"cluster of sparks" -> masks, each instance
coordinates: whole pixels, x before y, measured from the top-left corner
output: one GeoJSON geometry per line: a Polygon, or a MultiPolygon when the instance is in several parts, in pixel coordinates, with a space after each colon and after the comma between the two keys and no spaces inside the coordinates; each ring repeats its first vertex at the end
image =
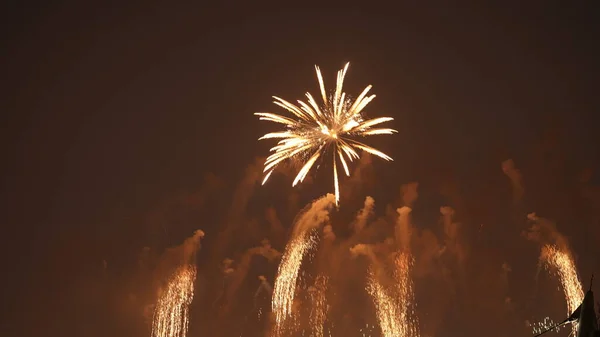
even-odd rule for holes
{"type": "Polygon", "coordinates": [[[276,335],[280,335],[284,329],[286,321],[292,317],[293,313],[293,305],[295,297],[298,275],[305,254],[315,246],[315,231],[306,231],[301,233],[290,241],[287,246],[278,270],[278,275],[275,281],[272,302],[272,309],[275,314],[275,331],[276,335]]]}
{"type": "Polygon", "coordinates": [[[564,292],[567,305],[567,314],[569,315],[583,302],[584,294],[573,260],[569,253],[561,250],[554,246],[547,245],[542,248],[541,258],[545,261],[547,267],[550,267],[555,270],[560,280],[564,292]]]}
{"type": "Polygon", "coordinates": [[[407,252],[403,252],[398,254],[395,260],[395,269],[394,274],[395,284],[395,288],[391,289],[387,289],[382,286],[373,272],[371,271],[368,279],[367,290],[372,297],[374,301],[382,335],[386,337],[419,337],[419,327],[413,307],[415,302],[412,281],[410,274],[413,261],[411,255],[407,252]]]}
{"type": "Polygon", "coordinates": [[[411,271],[413,263],[413,259],[410,253],[406,251],[398,254],[395,260],[395,278],[398,297],[398,307],[401,325],[401,330],[399,336],[411,337],[415,337],[419,336],[419,327],[416,314],[415,315],[414,309],[415,301],[411,271]]]}
{"type": "Polygon", "coordinates": [[[544,332],[550,330],[548,329],[554,328],[555,333],[560,331],[560,326],[556,326],[558,324],[548,317],[545,317],[544,320],[530,325],[532,327],[532,331],[534,335],[536,335],[544,332]]]}
{"type": "Polygon", "coordinates": [[[326,293],[328,282],[328,278],[322,275],[318,275],[316,279],[311,296],[311,310],[310,321],[313,332],[313,336],[318,337],[324,337],[324,325],[326,320],[327,314],[327,310],[326,293]]]}
{"type": "Polygon", "coordinates": [[[397,310],[397,303],[395,299],[388,295],[386,290],[377,279],[372,271],[370,271],[367,286],[367,290],[372,297],[376,308],[376,312],[382,334],[385,337],[393,337],[400,336],[401,324],[397,310]]]}
{"type": "Polygon", "coordinates": [[[343,69],[338,72],[335,92],[328,97],[319,67],[315,67],[322,97],[323,105],[319,105],[310,93],[306,92],[307,102],[298,100],[298,106],[274,95],[274,103],[294,115],[292,118],[266,112],[255,113],[260,119],[285,125],[285,131],[269,133],[259,139],[282,139],[271,150],[272,154],[265,161],[263,185],[267,181],[277,166],[286,159],[297,158],[304,158],[304,164],[297,175],[293,182],[293,186],[303,181],[317,160],[325,155],[326,151],[331,150],[332,154],[334,185],[336,200],[336,205],[339,201],[339,190],[337,162],[341,163],[347,176],[351,175],[347,163],[359,158],[358,150],[362,150],[389,161],[393,159],[378,150],[354,139],[349,138],[355,136],[365,136],[396,133],[396,129],[372,127],[394,119],[390,117],[382,117],[364,120],[361,113],[370,101],[374,99],[375,95],[367,96],[372,86],[367,86],[359,96],[352,102],[342,90],[344,78],[349,66],[348,62],[343,69]]]}
{"type": "Polygon", "coordinates": [[[196,268],[192,265],[187,265],[180,267],[169,281],[166,288],[160,295],[155,310],[152,331],[152,337],[185,337],[187,333],[189,318],[189,306],[193,300],[194,288],[194,283],[196,276],[196,268]]]}
{"type": "MultiPolygon", "coordinates": [[[[545,264],[548,269],[556,271],[560,281],[565,297],[567,304],[567,315],[571,315],[579,305],[583,302],[584,296],[583,288],[578,276],[574,262],[570,254],[552,245],[544,245],[540,258],[545,264]]],[[[576,325],[573,325],[573,334],[575,334],[577,329],[576,325]]]]}

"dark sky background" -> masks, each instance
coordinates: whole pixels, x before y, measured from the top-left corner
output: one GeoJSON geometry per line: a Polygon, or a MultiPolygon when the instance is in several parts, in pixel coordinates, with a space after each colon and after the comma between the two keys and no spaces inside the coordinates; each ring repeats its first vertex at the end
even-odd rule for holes
{"type": "MultiPolygon", "coordinates": [[[[69,336],[68,318],[73,309],[62,301],[82,277],[98,270],[103,258],[125,270],[141,247],[152,244],[158,249],[178,244],[198,227],[213,235],[225,215],[210,215],[178,227],[165,223],[164,237],[148,229],[147,217],[167,200],[203,189],[210,171],[223,182],[223,189],[214,196],[225,209],[247,166],[270,147],[255,140],[275,126],[259,122],[252,112],[274,110],[271,95],[292,99],[317,90],[313,66],[318,63],[329,86],[344,62],[352,62],[346,80],[346,92],[357,92],[371,83],[377,96],[368,110],[374,116],[392,116],[399,135],[373,140],[376,145],[396,159],[392,164],[373,160],[378,179],[375,198],[382,206],[397,200],[401,183],[420,181],[424,211],[436,220],[441,199],[437,186],[450,176],[469,200],[472,221],[501,222],[509,218],[493,204],[496,197],[510,205],[510,185],[500,168],[501,161],[512,157],[531,183],[525,188],[529,196],[521,212],[534,211],[557,222],[580,247],[589,247],[600,232],[579,232],[570,226],[598,227],[597,217],[581,215],[578,223],[569,223],[582,205],[570,197],[582,169],[591,168],[590,186],[598,186],[600,153],[597,116],[598,111],[598,13],[591,1],[572,4],[554,2],[486,7],[435,5],[407,5],[389,9],[375,8],[329,10],[319,7],[308,9],[209,8],[199,3],[171,4],[148,1],[113,5],[78,1],[21,4],[3,8],[3,30],[1,119],[3,239],[2,249],[6,251],[10,333],[15,336],[43,331],[46,336],[69,336]]],[[[327,185],[312,184],[304,190],[301,205],[329,191],[328,171],[317,171],[327,185]]],[[[276,187],[257,193],[252,203],[263,208],[277,203],[276,187]]],[[[575,250],[586,272],[600,272],[599,260],[585,256],[592,248],[575,250]]],[[[289,177],[274,180],[273,184],[290,184],[289,177]]],[[[72,336],[86,335],[79,329],[72,336]]]]}

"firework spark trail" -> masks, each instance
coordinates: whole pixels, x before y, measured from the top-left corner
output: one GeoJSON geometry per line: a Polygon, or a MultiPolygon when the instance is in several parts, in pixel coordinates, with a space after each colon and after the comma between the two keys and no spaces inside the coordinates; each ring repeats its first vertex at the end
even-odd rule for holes
{"type": "Polygon", "coordinates": [[[310,321],[314,337],[324,337],[324,325],[326,320],[327,314],[327,305],[325,296],[327,288],[328,282],[328,278],[322,275],[320,275],[316,278],[314,287],[312,287],[311,296],[311,308],[310,321]]]}
{"type": "Polygon", "coordinates": [[[277,332],[280,333],[286,320],[292,315],[292,305],[294,301],[299,270],[304,256],[310,250],[314,248],[316,235],[313,231],[312,233],[305,233],[295,238],[290,241],[280,264],[274,290],[272,304],[272,308],[275,313],[275,317],[277,326],[277,332]]]}
{"type": "MultiPolygon", "coordinates": [[[[555,327],[558,324],[548,317],[545,317],[543,321],[537,322],[529,325],[532,329],[532,333],[535,335],[539,334],[551,328],[555,327]]],[[[553,329],[557,333],[560,332],[560,326],[559,326],[553,329]]]]}
{"type": "Polygon", "coordinates": [[[196,276],[196,267],[192,265],[184,265],[177,270],[169,281],[167,286],[160,295],[156,306],[153,323],[152,332],[152,337],[185,337],[187,333],[189,318],[189,306],[193,300],[194,290],[194,283],[196,276]]]}
{"type": "Polygon", "coordinates": [[[411,272],[414,261],[410,253],[406,251],[398,253],[395,260],[395,264],[394,277],[396,282],[397,294],[397,303],[400,326],[400,334],[397,336],[412,337],[419,337],[419,328],[418,317],[414,311],[415,301],[411,272]]]}
{"type": "Polygon", "coordinates": [[[540,259],[545,262],[547,268],[553,268],[557,273],[564,292],[567,305],[568,315],[571,315],[574,310],[583,302],[584,294],[581,283],[578,277],[575,265],[572,258],[568,252],[561,251],[556,246],[546,245],[542,247],[540,259]]]}
{"type": "Polygon", "coordinates": [[[305,162],[293,182],[293,186],[303,181],[317,160],[325,155],[326,151],[331,150],[336,205],[339,201],[339,188],[337,163],[340,162],[347,176],[351,175],[347,164],[360,157],[357,151],[361,150],[389,161],[393,159],[374,148],[351,138],[385,134],[392,134],[398,131],[387,128],[371,128],[394,119],[389,117],[381,117],[368,120],[364,120],[361,113],[370,101],[374,99],[375,95],[367,96],[371,86],[366,87],[353,103],[342,90],[344,78],[349,66],[348,62],[343,69],[338,72],[335,92],[328,98],[321,73],[319,68],[315,66],[320,89],[323,105],[319,105],[310,93],[306,93],[307,102],[297,100],[299,105],[295,105],[281,98],[273,96],[275,104],[293,114],[293,118],[285,117],[274,113],[262,112],[255,113],[260,119],[282,124],[286,127],[284,131],[269,133],[259,139],[280,139],[276,146],[271,149],[272,154],[266,159],[264,169],[266,173],[263,184],[267,181],[279,163],[291,158],[302,158],[305,162]]]}
{"type": "Polygon", "coordinates": [[[329,220],[329,208],[335,201],[334,195],[329,194],[311,203],[311,208],[301,215],[295,224],[291,239],[286,248],[279,266],[277,277],[275,281],[272,302],[272,310],[275,315],[275,334],[280,335],[284,330],[286,321],[292,317],[292,308],[294,301],[298,276],[302,261],[304,257],[309,251],[315,247],[317,236],[316,228],[325,222],[329,220]]]}
{"type": "Polygon", "coordinates": [[[406,251],[395,253],[393,279],[393,287],[386,288],[381,284],[382,278],[386,277],[382,266],[377,259],[369,246],[363,244],[354,246],[350,251],[354,254],[363,254],[370,258],[371,264],[366,290],[371,296],[376,308],[376,312],[380,327],[383,336],[406,337],[419,337],[419,325],[417,317],[414,311],[415,301],[413,286],[411,275],[412,266],[414,261],[410,253],[406,251]]]}
{"type": "MultiPolygon", "coordinates": [[[[556,272],[561,283],[567,304],[567,315],[571,315],[576,308],[583,302],[584,294],[581,283],[578,277],[575,265],[571,256],[568,252],[563,251],[552,245],[546,245],[542,247],[540,260],[545,262],[545,265],[548,270],[552,270],[556,272]]],[[[573,323],[572,330],[572,334],[576,336],[577,325],[573,323]]]]}
{"type": "Polygon", "coordinates": [[[374,302],[376,308],[376,312],[382,334],[385,337],[397,337],[401,336],[401,325],[400,316],[398,312],[397,302],[390,296],[388,294],[375,275],[376,275],[372,268],[370,268],[367,286],[367,290],[374,302]]]}

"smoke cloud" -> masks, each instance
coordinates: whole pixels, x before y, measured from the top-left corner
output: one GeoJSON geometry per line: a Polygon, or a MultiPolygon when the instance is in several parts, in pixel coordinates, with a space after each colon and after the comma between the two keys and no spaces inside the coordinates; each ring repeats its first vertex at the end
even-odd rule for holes
{"type": "MultiPolygon", "coordinates": [[[[222,314],[228,313],[232,305],[235,301],[236,295],[240,287],[244,281],[251,267],[252,259],[256,256],[261,256],[267,259],[267,261],[272,262],[276,261],[281,255],[281,253],[272,247],[269,240],[264,239],[259,246],[251,248],[243,253],[235,269],[231,270],[225,294],[224,304],[222,308],[222,314]]],[[[229,267],[226,271],[230,269],[229,267]]]]}
{"type": "Polygon", "coordinates": [[[418,186],[419,186],[418,182],[412,182],[408,184],[406,184],[401,186],[401,192],[402,202],[403,206],[412,207],[414,202],[417,200],[418,196],[418,186]]]}
{"type": "Polygon", "coordinates": [[[364,202],[364,206],[359,212],[352,226],[355,233],[358,233],[363,230],[367,223],[369,217],[373,215],[373,211],[375,200],[371,197],[367,195],[364,202]]]}
{"type": "Polygon", "coordinates": [[[167,249],[160,258],[154,273],[154,279],[156,283],[156,289],[159,289],[166,280],[172,275],[175,270],[181,266],[191,264],[195,264],[196,254],[200,247],[200,241],[205,235],[202,230],[196,230],[193,235],[185,240],[181,245],[167,249]]]}
{"type": "Polygon", "coordinates": [[[527,239],[542,244],[547,244],[556,245],[561,250],[567,252],[570,250],[567,238],[558,231],[554,223],[546,219],[537,216],[536,213],[531,213],[527,215],[527,219],[532,223],[531,227],[526,231],[522,233],[527,239]]]}
{"type": "Polygon", "coordinates": [[[522,177],[521,172],[517,169],[513,160],[509,159],[502,162],[502,169],[505,175],[510,179],[513,192],[513,201],[517,202],[521,200],[524,194],[524,189],[522,183],[522,177]]]}
{"type": "Polygon", "coordinates": [[[244,222],[244,217],[247,205],[262,175],[262,170],[264,161],[263,158],[257,158],[254,163],[250,165],[246,168],[244,177],[237,187],[234,193],[232,202],[230,207],[222,230],[218,235],[216,240],[216,244],[211,255],[216,261],[220,261],[223,257],[225,252],[229,247],[231,243],[233,234],[244,222]]]}
{"type": "Polygon", "coordinates": [[[398,217],[395,229],[396,237],[396,241],[399,246],[399,248],[406,251],[410,249],[410,243],[412,231],[410,220],[410,214],[412,211],[411,207],[404,206],[398,209],[397,208],[398,217]]]}

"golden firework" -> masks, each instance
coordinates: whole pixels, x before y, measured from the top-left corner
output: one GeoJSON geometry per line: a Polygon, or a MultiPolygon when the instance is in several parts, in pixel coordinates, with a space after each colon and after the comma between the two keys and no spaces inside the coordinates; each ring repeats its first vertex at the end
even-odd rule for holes
{"type": "MultiPolygon", "coordinates": [[[[569,252],[562,251],[555,246],[550,245],[546,245],[542,247],[540,259],[546,263],[546,267],[555,270],[561,283],[567,304],[567,314],[571,315],[576,308],[583,302],[584,296],[582,285],[578,277],[574,262],[569,252]]],[[[575,325],[572,330],[575,331],[575,325]]]]}
{"type": "Polygon", "coordinates": [[[415,302],[412,280],[410,273],[413,262],[412,256],[407,252],[399,252],[395,258],[394,263],[394,287],[388,288],[384,288],[377,275],[371,268],[366,289],[371,296],[375,304],[377,317],[379,322],[382,335],[388,337],[416,337],[420,336],[417,316],[413,310],[415,302]]]}
{"type": "Polygon", "coordinates": [[[382,117],[364,120],[361,113],[370,101],[374,99],[375,95],[367,96],[372,86],[367,86],[359,96],[353,101],[342,91],[343,83],[349,64],[348,62],[343,69],[338,72],[335,92],[328,97],[319,67],[315,66],[321,94],[324,105],[319,105],[310,93],[306,92],[307,102],[299,100],[297,106],[281,98],[274,96],[274,103],[293,114],[292,118],[266,112],[259,112],[255,113],[260,119],[286,125],[285,131],[269,133],[259,139],[282,139],[271,150],[272,154],[265,161],[263,185],[266,182],[279,163],[289,158],[304,158],[304,163],[293,182],[293,186],[303,181],[317,160],[324,155],[326,151],[331,150],[336,205],[339,201],[339,188],[337,166],[337,161],[341,163],[347,176],[351,175],[347,163],[359,158],[358,150],[362,150],[389,161],[393,159],[378,150],[352,138],[383,134],[391,134],[398,131],[388,128],[374,128],[372,127],[394,119],[390,117],[382,117]]]}
{"type": "Polygon", "coordinates": [[[275,331],[277,335],[280,335],[285,327],[285,322],[293,316],[293,306],[296,293],[296,288],[298,275],[303,258],[307,251],[311,250],[315,244],[314,231],[310,232],[304,232],[290,241],[281,262],[279,266],[278,275],[275,282],[272,300],[272,309],[275,314],[275,331]]]}
{"type": "Polygon", "coordinates": [[[186,337],[189,321],[189,306],[192,302],[194,291],[194,283],[196,276],[196,268],[192,265],[184,265],[177,270],[169,281],[166,288],[162,292],[159,297],[155,310],[152,331],[152,337],[186,337]]]}
{"type": "Polygon", "coordinates": [[[400,316],[398,312],[397,302],[390,296],[388,294],[385,288],[380,283],[371,269],[369,275],[367,289],[373,300],[376,308],[376,312],[380,327],[382,336],[387,337],[395,337],[400,336],[401,327],[400,316]]]}
{"type": "Polygon", "coordinates": [[[326,292],[328,284],[328,278],[322,275],[317,275],[314,286],[310,288],[311,305],[310,322],[313,334],[314,337],[324,337],[324,326],[327,316],[327,311],[326,292]]]}
{"type": "Polygon", "coordinates": [[[414,261],[411,254],[407,251],[398,253],[395,260],[395,265],[394,276],[396,285],[398,304],[397,302],[401,330],[399,336],[412,337],[416,337],[420,336],[418,318],[414,311],[415,299],[411,272],[414,261]]]}

